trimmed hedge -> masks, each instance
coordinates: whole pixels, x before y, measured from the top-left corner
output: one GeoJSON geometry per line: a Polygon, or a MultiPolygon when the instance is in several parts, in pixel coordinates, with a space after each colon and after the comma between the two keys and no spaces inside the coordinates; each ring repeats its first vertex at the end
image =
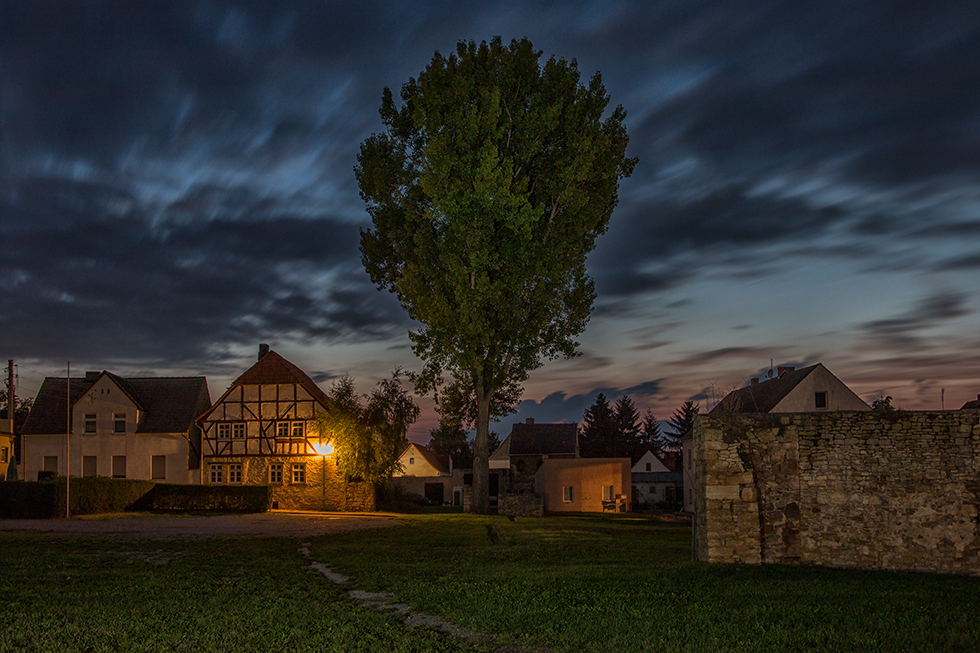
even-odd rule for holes
{"type": "Polygon", "coordinates": [[[213,486],[166,484],[158,484],[138,500],[132,508],[138,510],[163,511],[208,511],[252,513],[270,510],[272,498],[272,488],[268,486],[237,486],[217,485],[213,486]]]}
{"type": "MultiPolygon", "coordinates": [[[[158,484],[148,481],[96,477],[92,478],[72,478],[70,484],[71,515],[95,514],[128,511],[167,511],[266,512],[271,506],[272,489],[268,486],[209,486],[158,484]]],[[[65,515],[66,491],[64,476],[41,482],[0,482],[0,518],[21,518],[34,519],[57,518],[65,515]]]]}

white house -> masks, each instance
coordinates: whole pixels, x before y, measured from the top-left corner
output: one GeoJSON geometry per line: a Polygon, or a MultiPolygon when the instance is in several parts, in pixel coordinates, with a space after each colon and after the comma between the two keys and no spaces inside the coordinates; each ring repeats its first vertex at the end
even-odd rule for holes
{"type": "Polygon", "coordinates": [[[672,471],[653,452],[648,450],[631,468],[631,478],[636,504],[643,505],[668,504],[672,505],[681,502],[682,478],[681,473],[672,471]]]}
{"type": "Polygon", "coordinates": [[[85,378],[45,378],[22,429],[22,456],[26,480],[36,480],[41,470],[79,477],[97,476],[151,480],[170,483],[200,483],[200,432],[194,422],[195,416],[211,405],[205,377],[123,378],[109,372],[86,372],[85,378]],[[68,425],[69,387],[71,420],[68,425]]]}
{"type": "Polygon", "coordinates": [[[410,442],[403,451],[399,458],[400,469],[393,474],[393,484],[405,491],[423,496],[434,503],[441,504],[449,502],[453,491],[453,462],[451,456],[435,454],[427,447],[410,442]]]}

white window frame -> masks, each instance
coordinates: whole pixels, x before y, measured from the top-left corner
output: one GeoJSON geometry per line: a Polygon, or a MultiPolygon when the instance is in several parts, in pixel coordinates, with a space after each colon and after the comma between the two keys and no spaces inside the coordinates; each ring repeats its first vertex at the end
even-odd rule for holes
{"type": "Polygon", "coordinates": [[[295,421],[290,423],[290,437],[294,439],[301,439],[305,437],[305,422],[299,421],[295,421]]]}
{"type": "Polygon", "coordinates": [[[614,489],[614,485],[602,485],[602,501],[611,501],[615,498],[614,489]]]}
{"type": "Polygon", "coordinates": [[[126,413],[113,413],[113,434],[126,434],[126,413]]]}
{"type": "Polygon", "coordinates": [[[242,471],[243,465],[239,463],[229,464],[228,475],[228,484],[242,484],[242,471]]]}
{"type": "Polygon", "coordinates": [[[89,435],[93,435],[97,433],[97,414],[84,414],[84,421],[83,434],[89,435]]]}
{"type": "Polygon", "coordinates": [[[276,484],[280,485],[283,484],[284,473],[283,469],[284,467],[282,463],[271,463],[269,471],[269,480],[270,484],[276,484]]]}
{"type": "Polygon", "coordinates": [[[217,439],[231,439],[231,423],[219,423],[217,426],[217,434],[216,432],[217,439]]]}
{"type": "Polygon", "coordinates": [[[0,450],[0,463],[8,463],[8,448],[3,446],[0,450]]]}
{"type": "Polygon", "coordinates": [[[209,469],[210,475],[210,484],[214,485],[218,485],[223,484],[223,466],[216,464],[212,464],[209,469]]]}
{"type": "Polygon", "coordinates": [[[562,490],[563,496],[563,503],[574,503],[574,485],[569,485],[567,486],[563,486],[562,490]]]}
{"type": "Polygon", "coordinates": [[[306,463],[292,463],[292,484],[306,484],[306,463]]]}
{"type": "Polygon", "coordinates": [[[282,439],[288,439],[290,432],[290,422],[278,422],[276,425],[276,437],[282,439]]]}
{"type": "Polygon", "coordinates": [[[246,436],[246,426],[244,422],[237,422],[232,424],[232,439],[244,439],[246,436]]]}

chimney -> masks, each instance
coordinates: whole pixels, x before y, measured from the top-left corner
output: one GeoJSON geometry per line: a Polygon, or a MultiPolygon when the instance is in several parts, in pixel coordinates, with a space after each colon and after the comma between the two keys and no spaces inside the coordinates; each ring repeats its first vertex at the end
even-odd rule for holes
{"type": "Polygon", "coordinates": [[[526,418],[526,424],[531,425],[535,424],[534,423],[534,419],[535,418],[530,417],[526,418]]]}
{"type": "Polygon", "coordinates": [[[86,371],[85,376],[85,382],[95,382],[100,375],[100,371],[86,371]]]}
{"type": "Polygon", "coordinates": [[[777,369],[777,376],[781,376],[785,373],[795,371],[795,366],[778,366],[777,369]]]}
{"type": "Polygon", "coordinates": [[[261,360],[265,355],[269,353],[270,349],[268,344],[260,344],[259,347],[257,360],[261,360]]]}
{"type": "Polygon", "coordinates": [[[750,381],[750,385],[757,385],[759,382],[759,378],[757,377],[752,377],[750,381]]]}

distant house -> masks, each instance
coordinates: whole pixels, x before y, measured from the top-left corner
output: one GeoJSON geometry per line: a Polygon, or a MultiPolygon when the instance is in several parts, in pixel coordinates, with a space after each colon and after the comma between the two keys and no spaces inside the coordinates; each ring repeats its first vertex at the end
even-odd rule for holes
{"type": "Polygon", "coordinates": [[[792,413],[838,411],[869,411],[870,407],[822,364],[818,363],[798,370],[791,367],[780,367],[775,378],[761,381],[754,377],[749,385],[730,393],[709,412],[711,416],[718,417],[728,413],[762,414],[767,413],[792,413]]]}
{"type": "Polygon", "coordinates": [[[13,430],[13,419],[9,420],[0,420],[0,480],[6,480],[8,476],[8,467],[12,469],[14,465],[13,443],[14,439],[13,430]]]}
{"type": "MultiPolygon", "coordinates": [[[[654,505],[658,504],[672,506],[682,501],[683,478],[680,471],[675,471],[653,453],[648,450],[631,469],[631,475],[634,503],[641,505],[654,505]]],[[[674,458],[669,461],[673,464],[674,458]]]]}
{"type": "Polygon", "coordinates": [[[534,482],[537,494],[543,496],[543,510],[550,512],[628,512],[631,508],[630,458],[550,458],[543,461],[535,474],[534,482]]]}
{"type": "Polygon", "coordinates": [[[392,479],[394,485],[404,491],[420,495],[437,504],[447,503],[452,499],[453,481],[452,457],[436,454],[427,447],[410,442],[399,457],[400,470],[395,472],[392,479]]]}
{"type": "Polygon", "coordinates": [[[41,470],[81,477],[97,476],[151,480],[172,483],[192,484],[200,482],[200,433],[193,418],[211,405],[205,377],[123,378],[109,372],[86,372],[85,378],[45,378],[34,401],[31,411],[22,428],[22,455],[26,480],[35,480],[41,470]],[[69,440],[68,408],[70,403],[71,416],[69,440]]]}
{"type": "Polygon", "coordinates": [[[260,345],[256,363],[235,380],[226,392],[197,419],[202,431],[202,483],[210,485],[272,485],[272,508],[296,510],[375,510],[373,484],[347,481],[338,470],[328,435],[321,435],[315,425],[318,414],[329,411],[327,396],[304,371],[264,345],[260,345]]]}
{"type": "MultiPolygon", "coordinates": [[[[713,417],[741,414],[780,414],[835,411],[854,412],[871,411],[870,406],[824,366],[818,363],[798,370],[793,367],[778,367],[776,377],[765,380],[751,378],[749,385],[731,392],[708,413],[713,417]]],[[[684,510],[694,512],[694,489],[693,438],[689,434],[682,438],[683,456],[684,510]]]]}
{"type": "Polygon", "coordinates": [[[510,483],[509,488],[510,492],[533,491],[535,474],[545,460],[556,458],[561,459],[579,458],[577,425],[566,423],[546,423],[536,424],[533,418],[528,418],[525,422],[514,424],[511,432],[491,455],[489,461],[490,469],[509,470],[510,483]]]}
{"type": "Polygon", "coordinates": [[[963,410],[980,409],[980,394],[978,394],[976,400],[972,400],[965,403],[960,409],[963,410]]]}

